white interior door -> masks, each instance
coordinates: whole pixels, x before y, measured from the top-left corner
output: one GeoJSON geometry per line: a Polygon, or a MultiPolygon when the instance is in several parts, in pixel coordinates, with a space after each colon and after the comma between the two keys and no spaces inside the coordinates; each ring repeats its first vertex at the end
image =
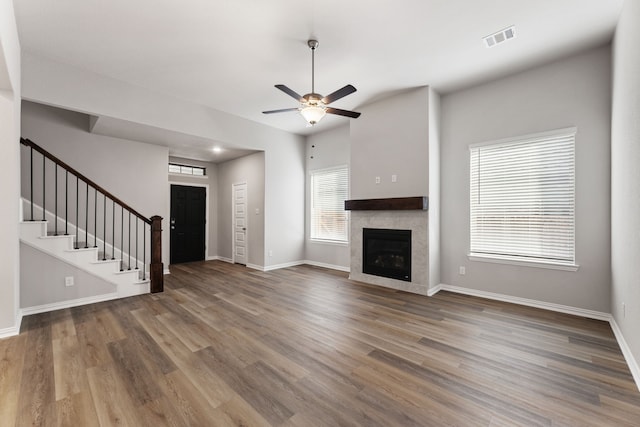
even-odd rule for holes
{"type": "Polygon", "coordinates": [[[238,183],[233,185],[233,262],[246,265],[248,249],[247,244],[247,183],[238,183]]]}

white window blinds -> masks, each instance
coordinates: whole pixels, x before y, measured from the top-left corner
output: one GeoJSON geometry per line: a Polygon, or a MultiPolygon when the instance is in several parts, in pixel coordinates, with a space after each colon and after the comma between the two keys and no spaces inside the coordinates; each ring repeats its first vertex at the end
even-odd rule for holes
{"type": "Polygon", "coordinates": [[[311,220],[310,235],[311,239],[347,242],[349,225],[348,220],[348,213],[344,208],[344,203],[348,196],[348,169],[344,167],[330,169],[311,171],[311,220]]]}
{"type": "Polygon", "coordinates": [[[562,264],[575,264],[574,210],[575,188],[574,145],[576,129],[572,128],[501,142],[470,146],[470,255],[562,264]]]}

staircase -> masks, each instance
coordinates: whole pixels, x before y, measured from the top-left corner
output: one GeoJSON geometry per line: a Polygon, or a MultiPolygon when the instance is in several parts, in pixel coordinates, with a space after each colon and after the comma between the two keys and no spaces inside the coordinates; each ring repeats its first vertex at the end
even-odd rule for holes
{"type": "Polygon", "coordinates": [[[47,234],[48,226],[48,221],[23,221],[20,226],[20,238],[22,242],[29,245],[108,282],[116,285],[118,298],[142,294],[150,292],[150,282],[148,273],[143,274],[139,268],[129,269],[121,259],[103,259],[103,254],[99,252],[98,247],[83,247],[75,248],[76,235],[51,235],[47,234]]]}
{"type": "Polygon", "coordinates": [[[116,289],[114,297],[125,297],[163,290],[163,267],[161,259],[161,216],[147,218],[108,191],[28,139],[21,138],[22,149],[23,181],[27,174],[23,169],[28,169],[28,179],[22,185],[22,221],[20,225],[20,238],[21,242],[114,285],[116,289]]]}

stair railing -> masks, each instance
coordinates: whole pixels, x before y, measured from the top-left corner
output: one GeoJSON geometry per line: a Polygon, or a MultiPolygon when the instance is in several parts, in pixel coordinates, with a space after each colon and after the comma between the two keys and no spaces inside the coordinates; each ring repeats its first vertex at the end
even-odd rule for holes
{"type": "MultiPolygon", "coordinates": [[[[29,139],[21,138],[20,143],[26,147],[29,166],[28,187],[23,183],[23,193],[29,192],[28,208],[29,212],[27,221],[47,221],[47,216],[53,219],[54,227],[53,235],[70,235],[70,226],[75,230],[74,249],[97,247],[103,261],[120,258],[120,271],[129,270],[139,270],[141,279],[150,278],[150,288],[152,293],[163,292],[163,274],[161,233],[162,229],[162,217],[157,215],[147,218],[123,201],[29,139]],[[79,240],[84,236],[84,241],[79,240]]],[[[26,174],[23,170],[23,181],[26,174]]]]}

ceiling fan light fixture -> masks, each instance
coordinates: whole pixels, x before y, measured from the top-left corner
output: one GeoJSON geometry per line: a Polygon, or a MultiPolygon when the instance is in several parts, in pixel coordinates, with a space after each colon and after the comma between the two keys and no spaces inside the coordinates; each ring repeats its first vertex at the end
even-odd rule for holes
{"type": "Polygon", "coordinates": [[[301,108],[300,113],[309,124],[313,126],[321,120],[325,116],[326,112],[325,108],[317,105],[311,105],[301,108]]]}

